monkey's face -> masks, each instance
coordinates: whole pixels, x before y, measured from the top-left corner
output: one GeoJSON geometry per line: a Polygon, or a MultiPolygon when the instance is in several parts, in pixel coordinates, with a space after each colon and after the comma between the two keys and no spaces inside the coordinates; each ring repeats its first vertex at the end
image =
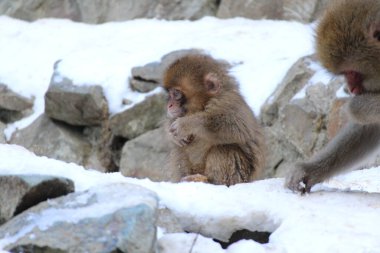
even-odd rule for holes
{"type": "Polygon", "coordinates": [[[168,93],[167,112],[167,116],[174,119],[179,117],[183,117],[186,113],[185,102],[186,104],[186,98],[183,92],[178,89],[174,88],[170,88],[169,90],[168,88],[168,93]]]}
{"type": "Polygon", "coordinates": [[[357,95],[364,93],[380,92],[380,2],[377,0],[343,0],[333,6],[326,14],[319,24],[317,31],[317,54],[322,64],[331,72],[338,75],[344,75],[347,82],[348,88],[352,94],[357,95]]]}

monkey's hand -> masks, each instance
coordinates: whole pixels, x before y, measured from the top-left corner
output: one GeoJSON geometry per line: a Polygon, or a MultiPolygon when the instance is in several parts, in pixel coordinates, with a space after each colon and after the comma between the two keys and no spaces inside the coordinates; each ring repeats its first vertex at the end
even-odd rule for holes
{"type": "Polygon", "coordinates": [[[171,124],[169,128],[169,132],[172,136],[174,141],[178,146],[183,147],[190,144],[194,139],[194,135],[192,134],[190,125],[185,123],[188,122],[182,118],[178,118],[171,124]]]}
{"type": "Polygon", "coordinates": [[[297,166],[296,167],[292,174],[288,175],[285,182],[285,186],[294,192],[299,192],[302,194],[309,193],[312,187],[313,186],[318,183],[322,181],[317,175],[317,173],[314,173],[312,169],[306,167],[306,164],[300,163],[295,165],[297,166]]]}

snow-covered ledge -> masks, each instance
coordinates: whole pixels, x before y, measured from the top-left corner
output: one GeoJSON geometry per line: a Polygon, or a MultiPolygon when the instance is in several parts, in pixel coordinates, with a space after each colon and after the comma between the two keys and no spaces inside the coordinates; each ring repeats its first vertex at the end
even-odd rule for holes
{"type": "MultiPolygon", "coordinates": [[[[197,236],[193,234],[160,234],[159,244],[163,253],[186,252],[192,248],[194,252],[226,252],[230,253],[255,252],[346,252],[378,252],[380,248],[380,221],[379,217],[380,201],[380,168],[357,171],[336,177],[325,183],[315,187],[313,193],[303,196],[291,192],[283,187],[283,179],[271,179],[228,187],[197,183],[155,183],[148,180],[140,180],[124,177],[117,173],[103,174],[95,171],[87,170],[80,166],[42,157],[38,157],[21,147],[13,145],[0,145],[0,174],[16,174],[35,173],[67,177],[75,182],[76,191],[82,191],[97,186],[125,182],[141,185],[157,193],[160,200],[160,206],[170,208],[179,219],[187,231],[199,232],[204,236],[197,236]],[[212,240],[205,237],[227,240],[231,233],[240,229],[247,229],[253,231],[264,231],[272,233],[267,244],[259,244],[253,241],[239,241],[225,250],[212,240]]],[[[6,238],[1,239],[3,245],[6,238]]]]}

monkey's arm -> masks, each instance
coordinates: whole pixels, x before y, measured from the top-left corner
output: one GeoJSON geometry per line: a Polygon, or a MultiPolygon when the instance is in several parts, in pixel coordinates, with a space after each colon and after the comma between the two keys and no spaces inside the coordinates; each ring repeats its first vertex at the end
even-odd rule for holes
{"type": "Polygon", "coordinates": [[[363,124],[380,123],[380,94],[362,94],[364,95],[359,95],[352,98],[348,105],[349,112],[352,118],[355,122],[363,124]]]}
{"type": "Polygon", "coordinates": [[[339,171],[343,170],[364,158],[375,150],[379,143],[380,137],[380,125],[376,124],[360,125],[362,124],[351,123],[344,128],[333,140],[329,142],[325,148],[310,161],[296,164],[296,170],[286,178],[286,184],[288,188],[294,191],[298,191],[302,193],[309,192],[312,186],[330,177],[339,171]]]}
{"type": "Polygon", "coordinates": [[[239,125],[246,125],[244,121],[238,118],[233,117],[229,114],[223,113],[224,112],[211,114],[206,112],[201,112],[176,119],[170,126],[169,130],[174,137],[180,142],[185,145],[197,138],[207,140],[207,143],[217,144],[236,143],[243,143],[250,139],[249,130],[245,129],[239,125]]]}

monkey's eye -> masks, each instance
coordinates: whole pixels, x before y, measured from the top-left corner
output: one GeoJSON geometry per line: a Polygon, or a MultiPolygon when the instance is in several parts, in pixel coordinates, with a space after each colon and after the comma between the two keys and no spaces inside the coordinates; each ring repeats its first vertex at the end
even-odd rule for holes
{"type": "Polygon", "coordinates": [[[373,33],[373,37],[378,41],[380,41],[380,31],[378,30],[377,30],[373,33]]]}
{"type": "Polygon", "coordinates": [[[181,91],[177,90],[178,89],[173,89],[173,90],[172,94],[174,99],[177,100],[181,100],[183,96],[181,91]]]}

